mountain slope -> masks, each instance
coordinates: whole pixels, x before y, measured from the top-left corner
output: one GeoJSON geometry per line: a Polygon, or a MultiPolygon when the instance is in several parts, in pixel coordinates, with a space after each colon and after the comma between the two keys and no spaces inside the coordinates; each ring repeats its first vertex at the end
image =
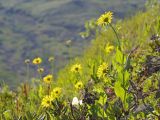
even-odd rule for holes
{"type": "Polygon", "coordinates": [[[88,40],[83,40],[78,34],[84,30],[84,21],[92,19],[90,18],[95,18],[105,11],[109,10],[113,11],[117,18],[123,18],[126,16],[130,16],[138,10],[143,8],[145,0],[139,0],[129,1],[119,0],[115,1],[111,0],[106,1],[106,0],[58,0],[1,0],[0,3],[0,58],[0,81],[4,81],[9,84],[15,83],[17,79],[24,80],[25,70],[24,60],[27,58],[31,59],[36,56],[42,56],[45,60],[49,56],[55,56],[56,60],[55,67],[60,68],[65,65],[68,61],[63,61],[68,59],[68,55],[72,54],[72,57],[80,55],[85,46],[87,46],[89,42],[88,40]],[[72,48],[71,54],[65,45],[65,40],[73,40],[72,48]]]}

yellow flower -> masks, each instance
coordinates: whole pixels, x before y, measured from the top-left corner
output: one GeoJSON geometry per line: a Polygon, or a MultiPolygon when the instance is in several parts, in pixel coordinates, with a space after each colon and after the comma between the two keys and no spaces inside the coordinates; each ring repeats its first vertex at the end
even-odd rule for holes
{"type": "Polygon", "coordinates": [[[49,62],[53,62],[54,61],[54,57],[49,57],[48,60],[49,62]]]}
{"type": "Polygon", "coordinates": [[[32,62],[34,63],[32,64],[38,65],[36,64],[41,64],[42,60],[40,57],[36,57],[38,58],[34,58],[32,62]]]}
{"type": "Polygon", "coordinates": [[[50,74],[46,76],[43,78],[43,80],[45,83],[50,84],[51,83],[53,79],[53,75],[50,74]]]}
{"type": "Polygon", "coordinates": [[[76,64],[71,67],[71,72],[75,73],[79,73],[81,70],[82,69],[81,64],[76,64]]]}
{"type": "Polygon", "coordinates": [[[75,86],[76,89],[79,90],[83,88],[83,83],[80,81],[76,83],[75,86]]]}
{"type": "Polygon", "coordinates": [[[47,96],[49,95],[46,96],[42,99],[41,106],[47,108],[51,106],[52,102],[52,100],[51,96],[47,96]]]}
{"type": "Polygon", "coordinates": [[[108,53],[109,53],[114,50],[114,46],[113,45],[109,45],[109,43],[108,43],[105,48],[105,52],[108,53]]]}
{"type": "Polygon", "coordinates": [[[60,87],[56,87],[56,89],[55,87],[51,93],[51,96],[54,98],[58,98],[62,92],[62,89],[60,87]]]}
{"type": "Polygon", "coordinates": [[[26,59],[25,62],[27,64],[31,63],[30,62],[30,59],[26,59]]]}
{"type": "Polygon", "coordinates": [[[104,78],[108,72],[108,64],[106,63],[101,64],[98,68],[97,73],[97,77],[100,78],[104,78]]]}
{"type": "Polygon", "coordinates": [[[113,21],[112,20],[113,13],[109,11],[110,12],[106,12],[99,17],[97,21],[97,24],[100,26],[104,26],[109,24],[113,21]]]}
{"type": "Polygon", "coordinates": [[[39,68],[36,70],[40,73],[43,73],[44,71],[44,69],[43,68],[39,68]]]}

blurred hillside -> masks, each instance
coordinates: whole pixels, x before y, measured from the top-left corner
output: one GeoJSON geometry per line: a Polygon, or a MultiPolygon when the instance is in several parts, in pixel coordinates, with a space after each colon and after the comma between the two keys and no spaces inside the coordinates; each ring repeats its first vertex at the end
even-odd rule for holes
{"type": "Polygon", "coordinates": [[[58,69],[64,66],[67,62],[69,54],[71,54],[71,57],[82,55],[81,54],[83,50],[89,43],[90,38],[86,39],[82,39],[79,35],[80,32],[85,31],[84,25],[85,21],[98,17],[101,14],[109,10],[114,12],[114,16],[120,19],[131,16],[139,10],[143,10],[144,6],[145,0],[97,0],[1,0],[0,3],[0,66],[0,81],[4,81],[12,86],[13,86],[19,82],[24,80],[25,70],[24,59],[28,58],[32,59],[33,57],[38,56],[43,57],[45,61],[49,56],[55,56],[56,59],[55,68],[58,69]],[[65,45],[65,40],[73,40],[72,46],[70,51],[65,45]]]}

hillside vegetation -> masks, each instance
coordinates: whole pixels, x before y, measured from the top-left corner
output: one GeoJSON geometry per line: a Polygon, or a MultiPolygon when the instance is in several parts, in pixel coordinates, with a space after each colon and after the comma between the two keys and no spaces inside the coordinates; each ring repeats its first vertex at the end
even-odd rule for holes
{"type": "MultiPolygon", "coordinates": [[[[58,73],[57,78],[53,75],[54,65],[54,57],[49,57],[46,61],[42,57],[36,56],[33,60],[27,59],[25,60],[26,72],[25,82],[19,86],[14,91],[10,90],[8,86],[4,84],[3,85],[0,91],[0,119],[5,120],[11,120],[15,119],[22,120],[159,120],[160,118],[160,38],[160,4],[157,2],[150,1],[145,12],[140,12],[128,19],[117,21],[117,23],[113,25],[114,13],[111,11],[107,11],[94,21],[92,19],[86,26],[86,31],[80,34],[85,37],[92,36],[93,38],[91,45],[86,48],[84,55],[73,60],[63,69],[58,73]],[[41,65],[44,61],[50,66],[48,70],[44,69],[44,65],[41,65]],[[30,70],[31,65],[36,68],[33,77],[30,70]],[[34,79],[30,80],[32,76],[34,79]],[[33,81],[30,84],[29,81],[33,81]]],[[[68,41],[66,46],[70,48],[70,41],[68,41]]]]}
{"type": "Polygon", "coordinates": [[[67,60],[71,59],[75,56],[79,56],[82,52],[85,47],[89,44],[91,38],[84,39],[80,37],[79,32],[85,31],[84,25],[85,21],[94,18],[98,17],[98,15],[108,10],[112,10],[117,18],[121,19],[125,17],[133,15],[137,11],[144,8],[144,4],[145,0],[133,0],[135,1],[127,0],[106,0],[44,0],[0,0],[0,56],[0,82],[4,81],[12,87],[17,85],[20,82],[24,81],[25,70],[24,63],[24,59],[29,58],[31,59],[35,56],[43,56],[44,59],[50,56],[54,56],[56,60],[55,63],[56,72],[66,64],[67,60]],[[64,43],[68,40],[72,40],[72,44],[71,49],[73,50],[69,50],[64,43]],[[17,82],[17,78],[18,79],[22,80],[17,82]]]}

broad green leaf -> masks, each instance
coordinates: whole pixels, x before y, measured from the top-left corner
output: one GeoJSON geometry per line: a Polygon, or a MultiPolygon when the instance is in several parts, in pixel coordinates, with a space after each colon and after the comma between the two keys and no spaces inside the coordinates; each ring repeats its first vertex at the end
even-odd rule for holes
{"type": "Polygon", "coordinates": [[[118,77],[117,81],[121,83],[123,83],[123,75],[122,71],[120,72],[118,72],[118,77]]]}
{"type": "Polygon", "coordinates": [[[125,92],[125,90],[121,87],[121,83],[118,81],[117,81],[114,86],[114,90],[116,95],[118,96],[118,98],[119,96],[123,103],[124,100],[125,92]]]}
{"type": "Polygon", "coordinates": [[[125,71],[124,74],[125,85],[127,85],[130,78],[130,73],[127,71],[125,71]]]}
{"type": "Polygon", "coordinates": [[[115,58],[116,62],[120,64],[123,64],[123,54],[117,47],[115,58]]]}

